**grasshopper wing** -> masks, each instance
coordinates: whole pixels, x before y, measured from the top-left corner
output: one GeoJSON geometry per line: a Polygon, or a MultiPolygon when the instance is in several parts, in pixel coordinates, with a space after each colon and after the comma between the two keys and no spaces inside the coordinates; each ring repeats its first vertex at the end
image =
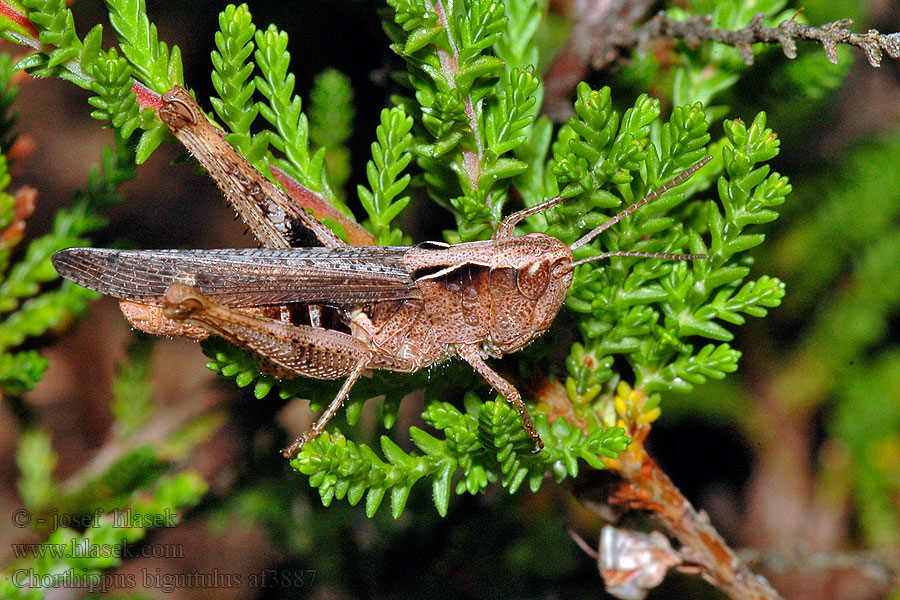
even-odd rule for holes
{"type": "Polygon", "coordinates": [[[419,291],[400,260],[409,247],[347,247],[331,248],[191,250],[117,250],[90,248],[70,248],[56,253],[52,259],[54,267],[65,278],[80,285],[114,297],[149,305],[161,305],[163,296],[172,283],[183,283],[195,287],[198,291],[224,305],[233,307],[304,303],[349,307],[380,301],[420,298],[419,291]]]}

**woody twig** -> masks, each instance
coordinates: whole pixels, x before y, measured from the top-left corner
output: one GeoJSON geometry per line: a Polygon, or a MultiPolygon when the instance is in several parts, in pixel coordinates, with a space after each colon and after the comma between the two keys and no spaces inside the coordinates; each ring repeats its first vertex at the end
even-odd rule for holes
{"type": "MultiPolygon", "coordinates": [[[[854,46],[863,50],[871,67],[880,67],[884,53],[895,59],[900,58],[900,33],[883,34],[873,29],[865,33],[855,33],[848,28],[853,24],[853,19],[845,19],[825,24],[818,27],[798,22],[792,19],[783,21],[773,28],[763,25],[764,15],[757,12],[746,27],[733,31],[709,26],[711,18],[705,15],[694,16],[682,21],[675,20],[665,13],[660,12],[641,27],[624,33],[608,43],[624,50],[630,50],[645,45],[654,38],[663,37],[684,40],[689,46],[695,46],[704,41],[713,41],[736,47],[746,65],[752,64],[754,56],[752,47],[754,43],[780,44],[785,55],[792,60],[797,56],[797,39],[821,43],[831,63],[837,63],[836,49],[838,44],[854,46]]],[[[594,67],[598,68],[598,58],[608,61],[605,57],[595,57],[594,67]]]]}
{"type": "Polygon", "coordinates": [[[571,114],[565,107],[575,85],[586,76],[589,69],[601,70],[629,51],[646,49],[659,39],[683,40],[692,48],[707,40],[735,47],[746,64],[751,65],[754,59],[753,45],[757,43],[779,44],[789,60],[797,57],[797,40],[805,40],[821,44],[831,62],[837,63],[836,49],[839,44],[854,46],[863,50],[870,65],[879,68],[885,54],[894,59],[900,59],[900,33],[883,34],[873,29],[861,34],[850,31],[853,19],[845,19],[815,27],[789,18],[773,27],[764,26],[764,14],[756,13],[747,26],[737,30],[710,27],[711,17],[703,14],[678,21],[662,11],[639,25],[649,7],[644,0],[585,0],[575,6],[575,23],[569,43],[551,65],[545,78],[546,91],[545,112],[554,119],[563,120],[571,114]]]}
{"type": "MultiPolygon", "coordinates": [[[[763,577],[752,573],[735,551],[730,548],[712,524],[706,512],[696,510],[687,499],[647,452],[644,444],[652,425],[640,416],[644,414],[642,407],[649,399],[640,388],[634,390],[620,382],[615,401],[618,426],[624,427],[632,440],[630,446],[615,459],[607,460],[607,468],[621,476],[622,480],[613,490],[609,498],[610,503],[632,509],[649,511],[670,537],[676,539],[682,547],[678,550],[679,560],[734,600],[778,600],[782,597],[763,577]]],[[[547,381],[540,385],[536,395],[554,418],[565,418],[571,422],[585,426],[585,421],[577,418],[572,411],[573,406],[562,384],[547,381]]],[[[607,589],[622,582],[606,581],[607,589]]]]}

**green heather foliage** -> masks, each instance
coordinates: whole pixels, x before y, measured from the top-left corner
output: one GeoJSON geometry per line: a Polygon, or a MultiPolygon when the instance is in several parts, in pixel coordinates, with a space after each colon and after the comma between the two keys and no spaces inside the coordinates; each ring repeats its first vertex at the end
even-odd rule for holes
{"type": "MultiPolygon", "coordinates": [[[[630,443],[617,419],[616,390],[624,383],[647,391],[651,399],[637,408],[646,422],[656,419],[669,403],[743,424],[740,401],[704,405],[702,389],[729,390],[735,398],[750,394],[726,376],[739,368],[737,329],[782,303],[786,285],[769,271],[791,278],[802,302],[812,303],[815,290],[848,276],[851,283],[819,308],[794,354],[816,368],[814,377],[782,367],[777,381],[811,409],[831,397],[839,406],[829,417],[829,434],[851,453],[865,539],[886,546],[899,543],[895,507],[900,488],[890,457],[898,454],[897,349],[888,349],[875,364],[852,366],[855,359],[881,342],[898,301],[900,260],[896,223],[897,190],[870,206],[883,189],[864,195],[842,189],[843,173],[811,217],[778,242],[780,255],[753,265],[769,225],[783,210],[792,185],[770,167],[782,144],[763,111],[730,118],[737,83],[750,71],[735,49],[706,44],[695,50],[677,44],[676,66],[665,69],[652,54],[636,55],[614,81],[665,97],[578,84],[573,116],[559,127],[540,114],[544,91],[541,71],[551,56],[546,0],[387,0],[382,23],[402,67],[392,73],[398,92],[380,114],[363,175],[351,180],[350,139],[373,132],[355,132],[352,82],[334,69],[320,73],[305,105],[298,93],[285,31],[255,25],[247,5],[227,6],[220,15],[210,64],[214,96],[206,102],[228,141],[265,174],[274,165],[351,216],[348,204],[362,207],[361,222],[383,246],[413,243],[397,223],[404,212],[448,210],[457,228],[443,232],[447,243],[487,239],[504,215],[560,194],[567,202],[521,223],[518,233],[545,232],[569,243],[709,155],[713,159],[692,177],[576,252],[576,259],[616,250],[708,254],[710,259],[687,262],[625,257],[578,267],[563,312],[571,331],[552,333],[503,363],[503,373],[534,373],[562,383],[583,429],[561,418],[550,424],[541,405],[532,414],[547,448],[536,455],[515,411],[464,364],[457,362],[412,375],[378,372],[358,382],[345,405],[343,432],[334,427],[305,446],[291,464],[334,512],[333,499],[364,504],[370,518],[387,499],[392,517],[400,518],[418,481],[430,487],[437,514],[447,515],[452,495],[479,494],[495,483],[512,492],[578,476],[583,469],[600,469],[630,443]],[[354,434],[365,403],[375,396],[380,426],[394,427],[402,397],[425,390],[420,424],[367,443],[354,434]],[[361,181],[351,199],[350,181],[361,181]]],[[[59,248],[90,244],[89,234],[105,224],[104,210],[118,199],[116,188],[170,136],[151,109],[141,109],[134,92],[142,86],[157,94],[184,82],[180,50],[161,41],[142,0],[106,0],[115,43],[105,51],[99,24],[80,37],[64,0],[22,0],[20,6],[38,30],[40,50],[14,65],[0,61],[0,137],[4,153],[10,148],[13,68],[65,79],[91,92],[92,115],[116,131],[117,142],[70,205],[57,213],[50,232],[31,241],[14,262],[9,248],[0,246],[0,391],[14,398],[32,389],[48,365],[38,351],[20,346],[82,314],[96,294],[67,283],[58,285],[48,258],[59,248]]],[[[20,443],[21,495],[30,511],[131,508],[154,515],[195,505],[207,489],[199,474],[178,469],[176,461],[213,433],[225,418],[218,412],[196,419],[160,442],[135,443],[155,414],[149,364],[153,343],[139,336],[118,371],[112,410],[125,455],[105,471],[66,487],[52,477],[55,456],[46,435],[30,424],[20,443]]],[[[211,338],[202,344],[211,368],[262,400],[269,395],[309,398],[314,409],[327,405],[341,382],[273,378],[247,350],[211,338]]],[[[770,85],[804,96],[804,115],[841,82],[843,74],[815,54],[803,53],[770,77],[770,85]]],[[[263,477],[236,492],[229,509],[260,517],[295,548],[311,547],[286,525],[296,517],[261,500],[285,495],[283,486],[263,477]]],[[[760,11],[771,25],[794,13],[782,0],[693,2],[717,27],[740,28],[760,11]]],[[[46,541],[132,542],[145,536],[144,528],[121,530],[100,524],[83,532],[55,530],[46,541]]],[[[852,167],[884,174],[899,146],[896,136],[853,150],[852,167]]],[[[31,558],[30,567],[43,574],[75,567],[92,576],[118,565],[121,559],[31,558]]],[[[13,222],[15,197],[0,192],[0,231],[13,222]]],[[[40,590],[22,590],[0,578],[0,596],[41,598],[40,590]]],[[[8,38],[21,42],[29,33],[0,18],[8,38]]],[[[0,189],[10,183],[5,159],[0,161],[0,189]]],[[[688,17],[682,3],[670,3],[673,17],[688,17]]],[[[786,102],[771,102],[774,114],[787,114],[786,102]]],[[[879,185],[896,187],[895,176],[879,185]]]]}
{"type": "MultiPolygon", "coordinates": [[[[69,208],[61,210],[56,214],[49,232],[31,240],[15,262],[10,262],[20,236],[4,236],[0,244],[0,346],[0,393],[15,396],[32,389],[42,376],[47,366],[46,360],[35,351],[17,349],[31,338],[36,338],[65,323],[86,310],[89,301],[99,296],[95,293],[66,283],[55,289],[42,290],[42,285],[58,278],[50,262],[51,255],[62,248],[90,243],[86,235],[106,224],[100,212],[111,203],[117,201],[116,186],[132,176],[132,152],[128,146],[121,144],[115,149],[109,148],[104,152],[102,165],[89,174],[87,186],[75,197],[69,208]]],[[[0,119],[2,151],[7,152],[15,139],[11,131],[15,118],[11,105],[18,91],[9,84],[14,71],[8,55],[0,55],[0,119]]],[[[0,215],[0,230],[7,234],[18,224],[16,197],[5,191],[11,180],[5,155],[0,155],[0,215]]]]}
{"type": "MultiPolygon", "coordinates": [[[[356,503],[366,491],[369,514],[391,490],[393,513],[398,516],[413,483],[424,475],[433,480],[436,507],[445,513],[449,490],[476,492],[498,476],[512,492],[527,478],[535,490],[544,471],[560,460],[567,465],[558,476],[577,474],[577,464],[557,457],[556,450],[600,467],[599,455],[613,456],[625,446],[610,414],[611,394],[598,391],[619,378],[612,360],[621,355],[634,373],[634,383],[653,393],[684,391],[735,370],[740,353],[729,346],[731,327],[780,303],[783,283],[766,275],[753,280],[741,255],[764,240],[753,228],[774,219],[791,186],[764,163],[778,154],[779,141],[760,113],[749,126],[738,120],[726,121],[724,135],[713,142],[702,103],[678,106],[662,121],[659,101],[643,94],[624,112],[614,107],[611,90],[579,85],[574,117],[554,135],[547,120],[536,120],[543,89],[533,67],[538,49],[534,40],[543,6],[537,2],[518,2],[508,16],[502,1],[476,0],[452,5],[454,14],[445,14],[415,0],[392,0],[385,26],[408,71],[397,76],[412,95],[395,97],[396,107],[383,111],[367,169],[368,185],[357,188],[369,227],[379,244],[402,244],[404,234],[390,224],[410,203],[411,162],[418,163],[427,195],[454,214],[460,231],[445,233],[448,242],[485,238],[502,217],[513,185],[531,203],[562,193],[567,203],[524,224],[523,232],[544,231],[568,243],[692,165],[712,150],[714,161],[692,179],[577,253],[579,259],[602,250],[709,253],[711,260],[692,263],[624,258],[578,268],[566,306],[576,314],[579,335],[566,362],[568,388],[579,412],[590,424],[585,434],[559,421],[555,431],[543,424],[551,450],[534,456],[506,404],[484,404],[505,415],[483,432],[485,408],[462,413],[443,405],[440,420],[433,416],[444,377],[384,375],[357,385],[348,406],[348,419],[354,423],[365,397],[386,395],[385,423],[390,424],[400,398],[420,387],[433,390],[423,418],[443,439],[413,429],[416,452],[408,456],[384,437],[380,446],[391,469],[369,448],[329,435],[305,447],[294,463],[329,503],[334,495],[356,503]],[[471,443],[449,438],[451,432],[469,432],[471,443]],[[716,183],[719,201],[701,191],[716,183]],[[486,436],[503,443],[470,445],[486,436]],[[459,470],[460,485],[449,485],[459,470]]],[[[336,73],[324,73],[315,85],[312,127],[295,89],[284,31],[256,28],[245,4],[222,12],[213,55],[214,110],[230,132],[226,138],[262,169],[274,163],[304,185],[337,202],[325,156],[347,140],[351,124],[326,106],[350,104],[349,85],[336,73]]],[[[178,49],[159,41],[140,4],[110,2],[111,21],[121,45],[105,52],[96,47],[99,26],[80,41],[63,7],[49,20],[50,5],[29,5],[47,52],[28,58],[21,66],[42,74],[66,76],[96,92],[94,117],[107,120],[126,137],[142,127],[139,161],[146,158],[159,125],[136,109],[129,76],[157,93],[182,82],[178,49]]],[[[214,340],[205,344],[212,367],[242,386],[253,384],[258,398],[277,385],[284,396],[311,395],[320,403],[334,384],[298,379],[281,383],[259,373],[255,357],[214,340]]]]}
{"type": "MultiPolygon", "coordinates": [[[[390,18],[384,24],[408,71],[397,76],[412,95],[395,97],[396,107],[383,110],[366,173],[369,186],[357,186],[367,225],[379,244],[402,244],[404,233],[390,224],[410,203],[411,162],[417,161],[427,195],[454,214],[460,230],[445,235],[448,242],[486,238],[502,217],[513,185],[532,203],[560,193],[569,200],[553,212],[535,217],[522,227],[523,232],[544,231],[568,243],[685,170],[712,150],[714,161],[683,186],[576,253],[580,259],[602,250],[709,253],[710,261],[681,262],[622,258],[578,268],[566,306],[576,314],[579,335],[566,362],[568,388],[580,415],[591,423],[581,439],[571,440],[576,430],[560,422],[548,441],[565,453],[600,467],[599,455],[613,456],[623,447],[621,430],[606,430],[616,424],[610,417],[611,394],[598,391],[621,376],[612,369],[615,356],[623,357],[634,373],[634,383],[653,393],[683,391],[736,370],[740,352],[728,346],[733,335],[727,326],[743,325],[746,315],[760,317],[782,300],[783,284],[768,275],[752,279],[742,254],[764,241],[754,227],[772,221],[791,187],[764,163],[778,154],[779,141],[760,113],[749,126],[738,120],[726,121],[724,135],[713,142],[702,103],[678,106],[662,121],[659,101],[643,94],[625,111],[614,108],[611,89],[579,85],[574,117],[554,135],[546,119],[536,120],[543,89],[533,66],[538,51],[535,38],[543,5],[520,1],[508,15],[503,2],[484,0],[455,3],[451,15],[414,0],[390,0],[390,18]],[[719,201],[701,191],[716,183],[719,201]]],[[[324,72],[315,86],[312,127],[295,90],[284,31],[256,28],[245,5],[227,7],[220,17],[213,60],[214,110],[230,132],[227,138],[261,169],[274,163],[304,185],[339,203],[325,158],[349,138],[348,116],[327,106],[350,105],[349,85],[338,73],[324,72]]],[[[328,436],[304,448],[294,463],[329,503],[333,495],[356,504],[365,490],[370,514],[390,489],[394,514],[399,516],[412,483],[425,475],[434,481],[436,507],[445,513],[450,478],[460,472],[458,492],[484,489],[470,469],[473,462],[514,491],[527,476],[535,490],[544,471],[560,460],[551,449],[534,457],[514,419],[500,419],[486,435],[505,440],[498,453],[413,432],[417,453],[410,457],[383,437],[381,447],[391,466],[389,475],[373,450],[328,436]],[[334,474],[350,464],[359,465],[352,474],[334,474]]],[[[107,120],[125,136],[144,128],[139,149],[151,148],[143,140],[159,131],[159,125],[137,111],[129,76],[157,93],[182,82],[178,49],[159,41],[140,4],[111,2],[111,22],[122,45],[105,52],[96,48],[97,26],[81,41],[72,32],[72,18],[35,19],[48,53],[27,59],[22,66],[45,75],[87,71],[94,79],[75,80],[96,92],[94,117],[107,120]]],[[[258,371],[256,360],[247,353],[212,340],[205,344],[214,368],[244,387],[254,382],[257,398],[279,385],[283,395],[310,395],[310,389],[325,388],[316,401],[326,399],[333,385],[299,379],[280,384],[258,371]]],[[[389,399],[384,420],[391,423],[399,398],[423,386],[423,377],[385,376],[355,387],[347,415],[353,423],[364,398],[385,394],[389,399]]],[[[440,426],[428,416],[438,393],[434,393],[422,418],[442,435],[472,429],[476,413],[446,413],[453,425],[440,426]]],[[[569,462],[560,475],[574,475],[578,468],[569,462]]],[[[439,376],[425,387],[447,386],[439,376]]]]}

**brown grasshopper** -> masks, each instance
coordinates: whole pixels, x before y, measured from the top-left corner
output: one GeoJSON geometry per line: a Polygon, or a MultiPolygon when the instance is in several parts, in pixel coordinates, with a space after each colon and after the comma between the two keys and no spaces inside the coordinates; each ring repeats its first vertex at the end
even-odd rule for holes
{"type": "MultiPolygon", "coordinates": [[[[76,248],[59,251],[52,259],[59,274],[75,283],[121,299],[123,312],[134,326],[151,333],[201,338],[212,334],[252,351],[279,370],[279,375],[345,380],[336,397],[308,430],[282,452],[288,458],[321,432],[340,407],[358,378],[369,368],[413,373],[458,355],[515,407],[539,451],[543,445],[517,389],[485,363],[485,359],[521,350],[548,329],[563,304],[577,265],[616,256],[689,260],[706,255],[611,251],[574,262],[573,251],[692,175],[710,159],[704,159],[568,246],[543,232],[514,236],[516,223],[564,202],[560,196],[510,215],[500,223],[490,240],[454,244],[426,242],[410,247],[350,246],[341,240],[260,173],[226,143],[187,91],[176,87],[165,94],[159,117],[207,170],[264,248],[215,250],[119,250],[76,248]]],[[[333,211],[330,215],[365,242],[361,227],[333,211]]],[[[315,196],[313,210],[328,211],[315,196]]]]}

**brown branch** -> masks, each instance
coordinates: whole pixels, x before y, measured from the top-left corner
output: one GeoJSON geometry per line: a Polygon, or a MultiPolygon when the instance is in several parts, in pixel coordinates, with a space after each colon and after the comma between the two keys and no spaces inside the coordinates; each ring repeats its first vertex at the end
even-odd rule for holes
{"type": "Polygon", "coordinates": [[[879,67],[885,53],[892,58],[900,60],[900,33],[882,34],[875,30],[860,34],[848,30],[853,20],[845,19],[816,27],[788,19],[773,27],[763,25],[764,14],[758,12],[746,27],[738,30],[728,30],[709,26],[711,17],[702,14],[678,22],[663,11],[637,27],[649,6],[644,0],[581,0],[575,7],[575,24],[568,44],[556,57],[545,75],[545,114],[557,121],[565,120],[572,113],[569,99],[578,82],[586,78],[589,68],[600,70],[616,60],[624,53],[651,47],[653,42],[660,39],[682,39],[692,48],[705,41],[713,41],[735,47],[747,65],[753,64],[753,43],[780,44],[785,55],[791,60],[797,56],[796,40],[806,40],[821,43],[831,63],[837,63],[836,47],[839,43],[863,49],[870,65],[879,67]]]}
{"type": "Polygon", "coordinates": [[[573,9],[573,28],[565,48],[557,54],[544,76],[545,92],[542,112],[557,122],[565,121],[572,113],[570,97],[577,84],[588,77],[591,64],[596,56],[609,56],[609,62],[618,57],[620,50],[610,43],[635,28],[636,24],[644,19],[651,5],[650,0],[576,0],[573,9]]]}
{"type": "MultiPolygon", "coordinates": [[[[712,524],[705,512],[696,510],[647,452],[644,443],[652,426],[640,419],[642,407],[648,399],[641,389],[620,389],[619,396],[628,396],[616,399],[616,404],[624,407],[627,414],[621,414],[617,407],[617,419],[632,439],[630,446],[615,459],[607,462],[607,467],[621,476],[623,480],[610,495],[609,503],[633,509],[649,511],[671,537],[677,539],[681,546],[677,554],[707,581],[735,600],[781,600],[780,596],[762,576],[755,575],[728,545],[712,524]]],[[[558,382],[545,380],[534,386],[534,397],[554,416],[585,428],[584,422],[575,417],[573,405],[564,387],[558,382]]]]}
{"type": "Polygon", "coordinates": [[[624,480],[617,491],[610,499],[611,503],[617,504],[640,510],[649,510],[671,536],[678,540],[682,546],[680,553],[697,566],[702,577],[735,600],[773,600],[782,598],[763,577],[753,574],[727,544],[712,524],[705,512],[697,511],[645,450],[643,441],[650,430],[650,425],[643,425],[634,432],[637,436],[627,450],[618,457],[618,469],[624,480]]]}
{"type": "Polygon", "coordinates": [[[748,564],[757,566],[761,569],[771,573],[787,573],[791,572],[812,573],[831,573],[839,571],[847,571],[855,574],[862,580],[868,580],[873,586],[877,586],[882,593],[888,593],[900,573],[900,557],[888,551],[822,551],[816,552],[800,549],[789,551],[750,549],[741,548],[738,552],[739,556],[748,564]]]}
{"type": "MultiPolygon", "coordinates": [[[[880,67],[884,52],[893,59],[900,59],[900,33],[882,34],[875,29],[863,34],[853,33],[848,27],[853,23],[852,19],[840,20],[817,27],[790,20],[781,21],[775,28],[763,25],[764,13],[757,13],[746,27],[733,31],[709,26],[711,17],[704,15],[694,16],[682,21],[675,20],[665,13],[660,12],[644,25],[606,43],[625,50],[646,46],[650,40],[660,37],[683,39],[688,45],[693,47],[704,41],[713,41],[736,47],[746,65],[752,65],[754,57],[752,47],[753,43],[780,44],[785,55],[791,60],[797,56],[796,41],[801,39],[821,43],[830,61],[837,64],[836,47],[841,44],[859,47],[864,51],[871,66],[880,67]]],[[[594,54],[594,67],[599,69],[598,62],[604,65],[609,63],[608,56],[594,54]]]]}

